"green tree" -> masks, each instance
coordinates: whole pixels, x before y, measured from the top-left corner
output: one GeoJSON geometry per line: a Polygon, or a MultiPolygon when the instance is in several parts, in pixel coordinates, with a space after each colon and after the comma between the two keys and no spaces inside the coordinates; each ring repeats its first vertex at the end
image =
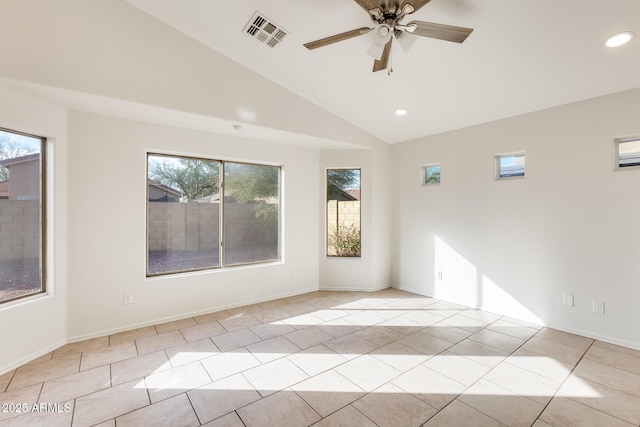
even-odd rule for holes
{"type": "Polygon", "coordinates": [[[360,188],[360,169],[329,169],[327,172],[327,195],[329,198],[349,189],[360,188]]]}
{"type": "MultiPolygon", "coordinates": [[[[10,159],[22,156],[28,154],[33,151],[27,146],[13,139],[7,134],[3,132],[0,132],[0,160],[10,159]]],[[[9,171],[7,168],[0,166],[0,181],[9,179],[9,171]]]]}
{"type": "Polygon", "coordinates": [[[195,159],[177,159],[158,156],[151,156],[149,164],[149,178],[160,182],[163,184],[179,190],[185,195],[188,200],[194,200],[214,194],[219,192],[219,173],[220,165],[218,162],[195,159]]]}
{"type": "Polygon", "coordinates": [[[268,199],[278,196],[279,167],[233,163],[225,163],[225,192],[227,196],[232,196],[234,200],[240,203],[259,202],[264,202],[268,199]]]}

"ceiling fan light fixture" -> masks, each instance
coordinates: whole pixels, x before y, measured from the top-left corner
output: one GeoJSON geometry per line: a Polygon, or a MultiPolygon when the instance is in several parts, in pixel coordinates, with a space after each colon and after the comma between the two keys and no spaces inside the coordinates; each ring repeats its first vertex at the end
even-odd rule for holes
{"type": "Polygon", "coordinates": [[[626,32],[621,32],[610,37],[606,40],[605,45],[610,48],[618,47],[623,45],[629,42],[635,35],[635,33],[628,31],[624,31],[626,32]]]}
{"type": "Polygon", "coordinates": [[[410,33],[403,31],[396,37],[399,45],[400,45],[404,52],[408,52],[411,48],[417,39],[417,36],[414,35],[410,33]]]}
{"type": "Polygon", "coordinates": [[[381,60],[384,50],[385,45],[380,45],[376,43],[374,43],[369,49],[367,52],[368,55],[377,60],[381,60]]]}

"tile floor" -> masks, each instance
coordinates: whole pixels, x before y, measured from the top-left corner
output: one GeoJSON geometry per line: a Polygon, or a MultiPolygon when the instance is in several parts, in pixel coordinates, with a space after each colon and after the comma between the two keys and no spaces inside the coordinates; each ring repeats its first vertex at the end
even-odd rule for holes
{"type": "Polygon", "coordinates": [[[69,344],[0,377],[0,426],[264,426],[530,426],[640,426],[640,352],[485,312],[392,289],[374,293],[318,292],[208,314],[69,344]]]}

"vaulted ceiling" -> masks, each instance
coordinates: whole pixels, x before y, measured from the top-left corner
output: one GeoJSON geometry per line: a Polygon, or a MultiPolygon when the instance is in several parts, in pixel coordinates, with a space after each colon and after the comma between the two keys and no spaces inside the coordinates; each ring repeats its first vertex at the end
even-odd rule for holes
{"type": "Polygon", "coordinates": [[[366,53],[373,41],[369,34],[311,51],[302,46],[306,42],[372,24],[366,12],[354,0],[248,0],[229,2],[206,0],[126,0],[131,4],[169,25],[388,143],[395,143],[628,89],[640,87],[640,41],[638,36],[625,46],[614,49],[604,47],[604,39],[620,31],[633,31],[640,36],[640,2],[633,0],[433,0],[403,21],[418,20],[474,28],[473,34],[462,44],[420,37],[409,52],[404,52],[396,43],[391,50],[392,74],[383,71],[372,73],[372,58],[366,53]],[[282,43],[272,49],[242,31],[256,10],[289,32],[282,43]],[[393,113],[398,108],[405,108],[409,114],[400,118],[393,113]]]}

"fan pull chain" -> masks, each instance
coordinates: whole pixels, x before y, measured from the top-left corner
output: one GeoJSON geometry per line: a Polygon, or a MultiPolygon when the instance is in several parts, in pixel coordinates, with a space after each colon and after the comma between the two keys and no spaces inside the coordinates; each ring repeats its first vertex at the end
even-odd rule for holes
{"type": "Polygon", "coordinates": [[[387,70],[388,71],[387,73],[388,77],[389,75],[390,77],[393,72],[393,64],[392,66],[393,59],[393,55],[391,51],[390,50],[389,57],[389,66],[387,70]]]}

